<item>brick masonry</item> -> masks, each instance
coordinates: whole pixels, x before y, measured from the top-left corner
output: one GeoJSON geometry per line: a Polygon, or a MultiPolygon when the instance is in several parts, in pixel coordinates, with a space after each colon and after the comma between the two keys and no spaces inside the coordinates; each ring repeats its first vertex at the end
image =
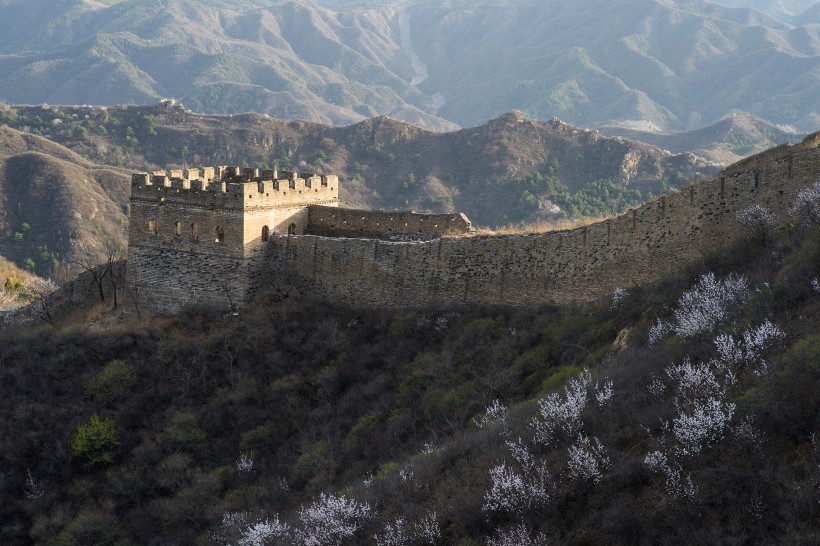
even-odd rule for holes
{"type": "Polygon", "coordinates": [[[257,265],[269,238],[281,235],[304,233],[307,226],[307,205],[338,206],[338,179],[334,176],[309,176],[285,171],[281,173],[248,169],[241,172],[235,167],[216,167],[193,170],[135,174],[132,178],[127,280],[129,293],[137,295],[141,307],[154,312],[173,313],[187,305],[198,304],[229,308],[246,302],[254,290],[257,265]]]}
{"type": "Polygon", "coordinates": [[[778,147],[730,166],[714,179],[692,185],[672,195],[665,196],[609,220],[569,231],[529,235],[440,238],[427,241],[393,242],[372,238],[342,238],[317,236],[273,237],[265,263],[274,277],[299,280],[300,289],[309,297],[367,307],[388,307],[463,304],[526,305],[544,303],[567,303],[589,301],[612,293],[614,287],[628,287],[654,281],[731,242],[746,231],[736,222],[736,213],[751,204],[760,203],[786,221],[788,208],[800,190],[820,180],[820,133],[814,133],[799,144],[778,147]]]}

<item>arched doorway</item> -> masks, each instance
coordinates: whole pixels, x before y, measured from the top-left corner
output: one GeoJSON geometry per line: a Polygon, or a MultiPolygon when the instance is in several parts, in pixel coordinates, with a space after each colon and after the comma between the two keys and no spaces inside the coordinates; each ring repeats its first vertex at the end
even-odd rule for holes
{"type": "Polygon", "coordinates": [[[295,223],[291,223],[288,228],[288,235],[296,235],[296,225],[295,223]]]}

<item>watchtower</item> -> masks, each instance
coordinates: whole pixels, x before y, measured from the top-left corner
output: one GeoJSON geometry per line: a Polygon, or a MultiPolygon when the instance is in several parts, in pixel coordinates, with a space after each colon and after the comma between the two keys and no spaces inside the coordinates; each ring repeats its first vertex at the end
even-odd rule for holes
{"type": "Polygon", "coordinates": [[[174,313],[184,306],[194,304],[223,306],[227,309],[246,302],[255,287],[252,277],[258,272],[266,243],[272,235],[300,235],[306,230],[309,205],[339,206],[338,177],[307,174],[294,172],[219,166],[205,168],[134,174],[132,178],[127,282],[129,291],[150,311],[174,313]]]}

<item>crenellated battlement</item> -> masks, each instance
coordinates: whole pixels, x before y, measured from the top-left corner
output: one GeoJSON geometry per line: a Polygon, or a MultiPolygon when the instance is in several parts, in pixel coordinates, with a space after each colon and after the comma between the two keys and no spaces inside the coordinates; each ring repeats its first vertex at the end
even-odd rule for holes
{"type": "Polygon", "coordinates": [[[338,176],[263,169],[241,169],[233,165],[136,173],[132,175],[128,270],[129,284],[139,287],[146,306],[154,311],[174,312],[185,305],[198,304],[236,305],[246,301],[254,286],[251,277],[270,237],[277,235],[295,235],[306,233],[310,206],[339,207],[338,176]]]}
{"type": "Polygon", "coordinates": [[[132,199],[157,200],[164,203],[170,201],[191,206],[198,205],[212,207],[217,205],[233,209],[250,210],[268,207],[316,204],[331,204],[338,201],[339,189],[337,176],[270,170],[219,166],[194,169],[161,171],[132,174],[132,199]]]}

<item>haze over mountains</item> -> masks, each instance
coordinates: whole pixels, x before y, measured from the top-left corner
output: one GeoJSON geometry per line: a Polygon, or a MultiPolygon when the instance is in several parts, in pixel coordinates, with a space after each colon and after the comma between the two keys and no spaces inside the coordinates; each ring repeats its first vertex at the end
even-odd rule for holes
{"type": "MultiPolygon", "coordinates": [[[[17,22],[0,28],[0,99],[15,103],[97,104],[154,103],[161,97],[176,97],[192,110],[213,113],[261,112],[280,118],[347,124],[381,114],[437,131],[477,125],[515,108],[529,117],[546,120],[554,115],[581,127],[608,125],[667,131],[702,128],[734,113],[748,113],[808,132],[820,125],[820,25],[815,7],[784,22],[752,8],[732,8],[704,2],[659,0],[558,0],[546,3],[539,0],[478,1],[464,0],[401,2],[363,7],[344,2],[322,2],[338,8],[321,7],[310,1],[147,0],[115,2],[6,0],[0,4],[0,20],[17,22]]],[[[806,3],[781,1],[771,13],[797,13],[806,3]]]]}

